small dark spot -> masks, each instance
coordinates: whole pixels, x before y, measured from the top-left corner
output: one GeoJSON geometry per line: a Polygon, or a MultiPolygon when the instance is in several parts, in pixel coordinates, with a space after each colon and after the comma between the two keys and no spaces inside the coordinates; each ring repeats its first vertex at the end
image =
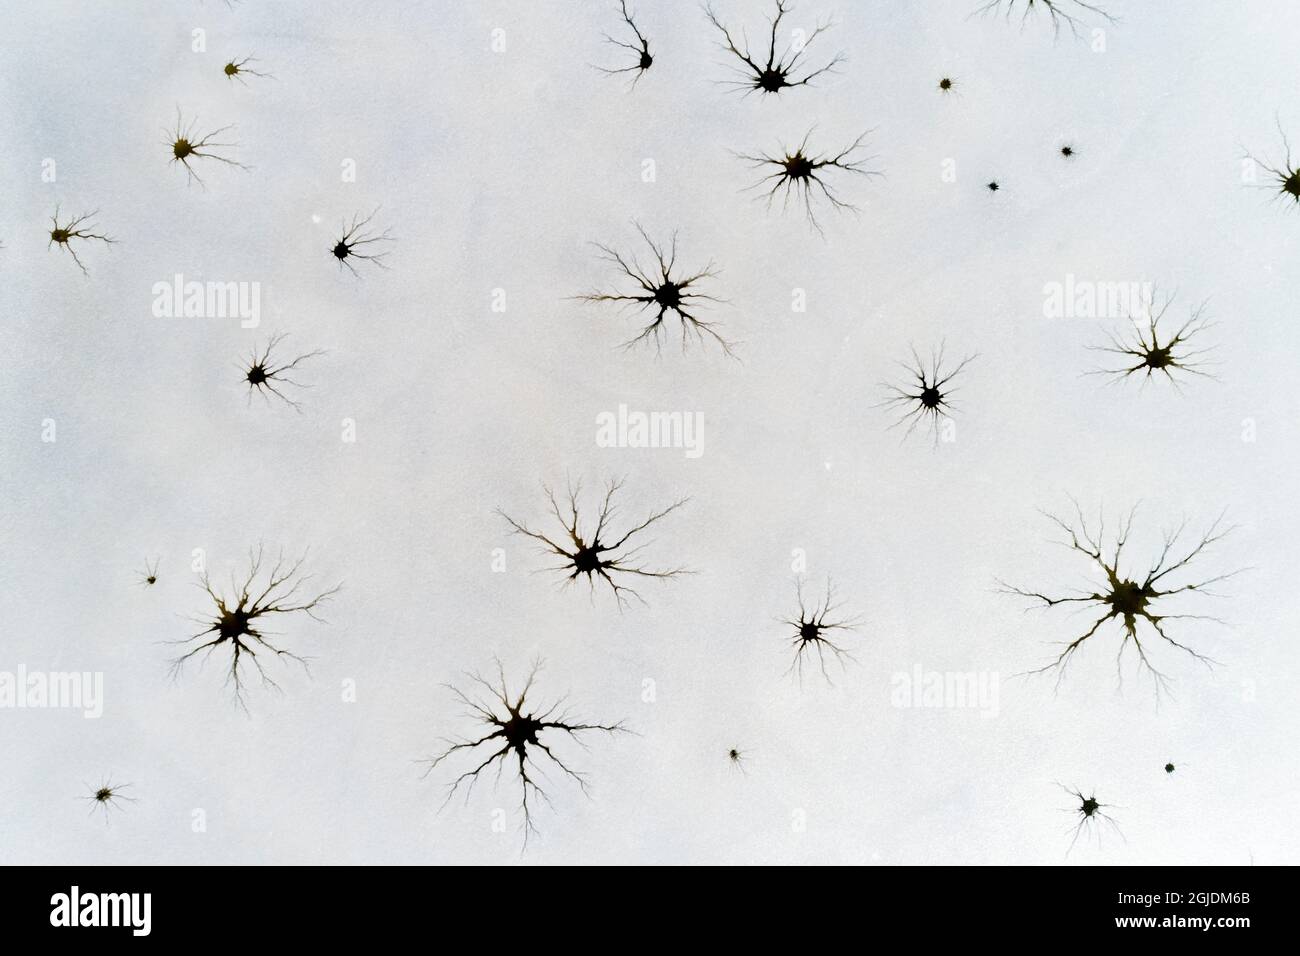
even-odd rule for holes
{"type": "Polygon", "coordinates": [[[97,788],[86,798],[90,804],[90,813],[93,814],[97,809],[103,812],[106,825],[109,821],[109,809],[123,810],[121,802],[134,802],[135,798],[127,795],[123,792],[131,787],[131,784],[115,784],[110,781],[106,781],[97,788]]]}
{"type": "Polygon", "coordinates": [[[160,559],[156,559],[150,564],[147,560],[142,571],[138,572],[138,582],[141,587],[150,587],[156,584],[158,579],[157,571],[160,559]]]}
{"type": "Polygon", "coordinates": [[[246,86],[245,77],[270,77],[270,74],[249,68],[248,65],[256,60],[250,56],[242,59],[228,61],[223,68],[224,74],[230,79],[238,80],[246,86]]]}
{"type": "Polygon", "coordinates": [[[989,191],[994,192],[998,191],[1001,187],[997,181],[991,181],[985,186],[989,191]]]}

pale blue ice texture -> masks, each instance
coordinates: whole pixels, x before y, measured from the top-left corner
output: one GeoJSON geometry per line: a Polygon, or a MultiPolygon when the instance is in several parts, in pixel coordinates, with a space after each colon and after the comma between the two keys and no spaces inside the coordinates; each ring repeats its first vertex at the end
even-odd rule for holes
{"type": "MultiPolygon", "coordinates": [[[[788,27],[837,19],[811,52],[848,54],[839,75],[776,97],[742,97],[720,85],[730,66],[695,2],[634,4],[657,60],[635,89],[593,67],[620,65],[618,4],[541,2],[10,2],[0,43],[0,315],[4,327],[0,381],[0,669],[103,671],[108,699],[98,722],[67,711],[0,710],[0,861],[11,863],[518,862],[518,792],[509,773],[438,812],[449,773],[421,780],[418,760],[467,726],[443,684],[499,655],[517,680],[535,654],[547,658],[538,698],[566,694],[591,719],[624,719],[639,733],[564,751],[590,778],[591,799],[555,773],[525,862],[1296,863],[1296,823],[1297,389],[1300,211],[1243,182],[1243,149],[1281,160],[1277,119],[1300,147],[1295,47],[1300,7],[1276,2],[1117,3],[1103,52],[1046,25],[967,17],[976,1],[877,4],[799,0],[788,27]],[[1130,549],[1140,571],[1165,527],[1187,515],[1193,533],[1224,509],[1238,529],[1205,559],[1208,574],[1253,566],[1196,607],[1227,622],[1181,621],[1178,633],[1224,664],[1214,672],[1154,647],[1178,685],[1160,707],[1134,672],[1116,692],[1114,627],[1097,635],[1055,696],[1051,679],[1013,680],[1087,625],[1087,616],[1025,610],[994,583],[1071,587],[1091,580],[1036,511],[1069,508],[1068,495],[1113,516],[1142,501],[1130,549]],[[198,547],[222,580],[257,541],[308,557],[320,584],[344,583],[323,624],[279,621],[285,645],[314,658],[312,676],[277,670],[285,694],[250,692],[250,718],[233,707],[218,659],[170,684],[165,661],[206,606],[189,564],[198,547]],[[691,504],[660,527],[646,556],[698,569],[621,615],[606,592],[564,591],[492,510],[543,520],[540,483],[624,475],[628,518],[684,494],[691,504]],[[1178,293],[1177,311],[1209,298],[1218,382],[1109,386],[1087,373],[1110,321],[1043,318],[1043,286],[1065,278],[1152,281],[1178,293]],[[711,315],[739,345],[740,363],[707,349],[619,352],[636,327],[630,315],[569,299],[615,278],[589,243],[635,248],[634,219],[658,237],[678,230],[683,265],[718,264],[711,315]],[[756,177],[733,155],[795,142],[814,126],[813,147],[838,149],[865,130],[882,179],[842,178],[837,187],[859,214],[822,212],[825,238],[744,190],[756,177]],[[945,340],[951,355],[978,353],[961,383],[956,443],[903,442],[878,403],[899,359],[945,340]],[[785,678],[794,548],[806,551],[810,590],[830,576],[863,627],[846,639],[858,661],[831,686],[785,678]],[[262,283],[262,323],[153,317],[151,286],[174,276],[262,283]],[[891,707],[891,676],[915,668],[1003,674],[999,715],[891,707]],[[596,448],[595,417],[619,407],[703,412],[705,452],[596,448]],[[247,401],[236,361],[275,331],[293,348],[330,350],[304,368],[303,412],[247,401]],[[242,169],[200,165],[203,189],[170,164],[165,134],[179,108],[206,129],[233,124],[242,169]],[[328,256],[341,219],[374,209],[396,239],[388,266],[354,279],[328,256]],[[54,207],[92,211],[116,245],[82,247],[88,277],[45,239],[54,207]],[[1126,835],[1067,849],[1071,800],[1055,783],[1097,790],[1126,835]],[[105,826],[82,798],[109,776],[139,798],[105,826]],[[275,77],[229,83],[221,65],[244,55],[275,77]],[[133,573],[157,555],[159,584],[136,588],[133,573]],[[731,746],[749,752],[744,775],[725,761],[731,746]]],[[[768,5],[718,0],[718,14],[760,36],[768,5]]]]}

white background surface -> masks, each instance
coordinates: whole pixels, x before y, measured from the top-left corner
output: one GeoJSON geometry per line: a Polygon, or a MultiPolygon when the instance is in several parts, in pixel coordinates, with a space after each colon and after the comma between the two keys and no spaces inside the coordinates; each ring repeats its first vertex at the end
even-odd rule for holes
{"type": "MultiPolygon", "coordinates": [[[[1275,115],[1300,143],[1294,50],[1300,11],[1285,3],[1127,3],[1101,54],[1046,26],[967,17],[970,4],[797,4],[790,27],[838,19],[810,52],[849,55],[839,76],[765,100],[726,92],[727,64],[695,3],[636,4],[657,61],[633,91],[591,67],[617,64],[617,3],[85,3],[6,4],[0,59],[3,373],[0,377],[0,669],[104,671],[106,713],[0,710],[0,859],[12,863],[518,863],[517,792],[509,776],[438,812],[448,774],[419,778],[440,736],[471,731],[441,684],[500,655],[516,679],[536,653],[547,657],[539,697],[569,692],[581,713],[639,731],[563,751],[592,778],[592,800],[557,776],[524,862],[1295,863],[1300,847],[1294,813],[1296,359],[1296,210],[1242,184],[1242,148],[1280,158],[1275,115]],[[1225,665],[1214,673],[1164,654],[1178,695],[1160,705],[1135,677],[1115,691],[1116,628],[1102,631],[1055,696],[1050,679],[1012,680],[1088,622],[994,594],[994,579],[1067,588],[1083,573],[1035,510],[1068,508],[1068,495],[1115,513],[1143,501],[1131,549],[1140,567],[1163,528],[1186,514],[1198,529],[1225,508],[1237,529],[1206,562],[1213,573],[1250,565],[1208,608],[1229,626],[1192,622],[1184,634],[1225,665]],[[324,624],[284,622],[285,644],[314,658],[312,678],[285,669],[282,697],[253,690],[247,718],[222,686],[219,660],[170,684],[162,641],[183,636],[205,606],[188,565],[199,547],[220,579],[259,541],[309,556],[321,583],[344,582],[324,624]],[[645,592],[651,606],[620,614],[607,592],[563,591],[492,510],[542,522],[541,480],[598,482],[624,473],[633,514],[689,494],[691,505],[662,525],[649,555],[700,573],[645,592]],[[1218,381],[1117,388],[1086,376],[1107,321],[1042,318],[1043,285],[1066,275],[1177,288],[1180,309],[1210,297],[1218,381]],[[718,263],[716,319],[741,343],[738,363],[709,350],[617,351],[636,326],[615,311],[566,299],[614,279],[588,242],[634,248],[633,218],[660,237],[678,228],[684,264],[718,263]],[[823,213],[825,239],[743,191],[755,178],[733,155],[796,141],[816,123],[813,144],[838,149],[866,129],[884,179],[841,181],[861,215],[823,213]],[[979,353],[965,375],[956,443],[901,442],[878,403],[895,359],[944,339],[951,354],[979,353]],[[829,575],[864,626],[849,641],[859,662],[829,686],[786,679],[791,549],[807,550],[812,591],[829,575]],[[174,275],[262,283],[263,327],[244,331],[234,319],[154,319],[151,286],[174,275]],[[307,366],[303,413],[246,401],[235,361],[275,331],[329,353],[307,366]],[[1003,674],[999,715],[890,707],[890,675],[923,668],[1003,674]],[[595,416],[619,407],[703,412],[705,454],[595,447],[595,416]],[[164,142],[178,105],[207,128],[237,123],[238,159],[254,168],[198,167],[208,187],[188,186],[164,142]],[[376,207],[397,238],[388,265],[355,281],[328,256],[340,220],[376,207]],[[117,245],[84,249],[88,278],[45,240],[54,206],[92,210],[117,245]],[[1124,831],[1066,853],[1072,817],[1058,782],[1097,791],[1124,831]],[[82,798],[107,776],[139,798],[105,825],[82,798]],[[276,78],[229,84],[221,64],[249,54],[276,78]],[[155,555],[163,560],[154,589],[133,587],[134,572],[155,555]],[[730,746],[750,752],[744,775],[725,761],[730,746]],[[342,419],[356,419],[358,442],[339,442],[342,419]],[[507,549],[508,574],[490,572],[495,547],[507,549]],[[488,309],[495,287],[509,294],[504,316],[488,309]],[[58,442],[39,441],[44,418],[57,420],[58,442]],[[40,181],[44,158],[58,160],[57,183],[40,181]],[[490,830],[495,807],[508,809],[507,833],[490,830]],[[807,290],[807,313],[790,311],[793,288],[807,290]],[[208,53],[190,51],[195,27],[206,28],[208,53]],[[339,181],[344,158],[357,160],[357,182],[339,181]],[[656,160],[657,182],[640,181],[642,159],[656,160]],[[940,76],[956,77],[959,95],[938,94],[940,76]]],[[[718,3],[719,14],[760,36],[767,4],[718,3]]]]}

